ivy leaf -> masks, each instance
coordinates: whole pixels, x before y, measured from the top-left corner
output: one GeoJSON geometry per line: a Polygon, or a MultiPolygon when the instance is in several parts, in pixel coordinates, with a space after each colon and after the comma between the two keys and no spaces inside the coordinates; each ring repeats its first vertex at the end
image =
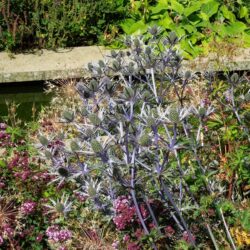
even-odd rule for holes
{"type": "Polygon", "coordinates": [[[217,1],[211,0],[213,1],[210,1],[206,3],[201,6],[201,13],[206,14],[206,16],[210,17],[209,18],[215,14],[216,14],[218,10],[219,4],[217,1]]]}

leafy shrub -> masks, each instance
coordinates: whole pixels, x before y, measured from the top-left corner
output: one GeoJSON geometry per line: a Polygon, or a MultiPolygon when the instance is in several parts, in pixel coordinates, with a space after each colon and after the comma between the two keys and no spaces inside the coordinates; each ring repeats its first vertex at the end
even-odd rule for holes
{"type": "Polygon", "coordinates": [[[130,17],[120,24],[125,33],[129,35],[134,34],[146,34],[148,27],[156,24],[162,27],[164,35],[174,30],[179,36],[184,38],[180,43],[181,49],[185,51],[185,57],[189,58],[198,56],[202,53],[208,52],[210,45],[213,41],[220,42],[234,43],[241,46],[244,45],[249,46],[249,25],[250,21],[249,16],[249,8],[245,5],[245,1],[236,1],[232,0],[228,1],[216,0],[199,0],[185,1],[167,0],[149,1],[146,0],[142,1],[132,1],[132,4],[130,12],[130,17]]]}
{"type": "Polygon", "coordinates": [[[5,0],[0,3],[0,49],[7,49],[12,50],[38,47],[43,48],[55,48],[69,46],[89,45],[103,41],[109,42],[116,35],[118,31],[115,25],[118,21],[122,19],[125,14],[127,0],[122,0],[117,1],[109,0],[100,0],[96,1],[80,0],[75,1],[71,0],[63,0],[53,1],[55,0],[41,1],[36,0],[28,1],[23,1],[17,0],[13,1],[5,0]]]}
{"type": "MultiPolygon", "coordinates": [[[[63,111],[62,120],[66,125],[63,131],[38,136],[43,149],[43,153],[51,162],[50,171],[58,177],[54,180],[59,184],[75,182],[76,191],[85,196],[95,210],[102,212],[105,217],[112,218],[115,226],[120,232],[120,240],[114,242],[113,247],[117,249],[178,249],[193,246],[204,248],[235,247],[228,228],[227,215],[233,216],[229,223],[230,227],[236,220],[237,216],[224,206],[227,192],[228,199],[241,200],[247,196],[241,193],[242,185],[232,189],[232,182],[235,186],[236,176],[229,180],[224,179],[219,174],[230,169],[241,172],[238,163],[231,165],[232,159],[228,158],[228,166],[221,165],[231,146],[230,152],[236,152],[236,147],[232,146],[232,142],[249,147],[249,124],[245,118],[249,110],[249,85],[246,78],[234,74],[225,81],[222,86],[217,83],[213,74],[208,72],[205,76],[206,84],[197,87],[196,77],[190,72],[180,72],[182,58],[174,48],[179,40],[173,32],[163,39],[158,39],[159,27],[152,27],[148,30],[150,34],[146,44],[143,37],[126,37],[125,43],[129,50],[116,52],[112,51],[110,57],[96,64],[89,64],[88,68],[92,77],[86,83],[78,82],[76,88],[82,101],[82,105],[77,105],[63,111]],[[50,145],[56,141],[58,146],[55,151],[50,145]],[[200,98],[195,93],[201,93],[200,98]]],[[[237,177],[246,185],[250,178],[237,173],[237,177]]],[[[234,210],[234,204],[229,202],[234,210]]],[[[241,162],[243,155],[239,156],[241,162]]]]}

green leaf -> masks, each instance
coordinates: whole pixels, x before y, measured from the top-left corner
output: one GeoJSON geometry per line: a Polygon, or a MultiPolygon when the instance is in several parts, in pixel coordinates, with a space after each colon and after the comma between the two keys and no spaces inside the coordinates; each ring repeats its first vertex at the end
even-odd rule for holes
{"type": "Polygon", "coordinates": [[[183,5],[174,0],[171,1],[171,6],[172,10],[173,10],[180,14],[183,14],[184,10],[184,9],[183,5]]]}
{"type": "Polygon", "coordinates": [[[167,29],[169,29],[171,24],[173,23],[173,19],[172,21],[171,17],[168,16],[168,13],[163,19],[159,21],[159,25],[167,29]]]}
{"type": "Polygon", "coordinates": [[[167,10],[169,8],[168,4],[164,3],[165,4],[159,3],[155,6],[153,6],[149,8],[149,9],[153,15],[156,14],[160,13],[167,10]]]}
{"type": "Polygon", "coordinates": [[[248,13],[248,8],[245,6],[241,6],[239,13],[239,17],[241,18],[245,18],[246,17],[247,18],[249,14],[248,13]]]}
{"type": "Polygon", "coordinates": [[[6,163],[2,160],[0,160],[0,167],[6,167],[6,163]]]}
{"type": "Polygon", "coordinates": [[[177,36],[180,37],[187,35],[186,34],[185,30],[182,28],[184,27],[176,26],[174,30],[177,36]]]}
{"type": "Polygon", "coordinates": [[[210,18],[212,16],[217,13],[219,5],[220,4],[216,1],[212,0],[210,1],[209,1],[201,6],[201,12],[205,14],[210,18]]]}
{"type": "Polygon", "coordinates": [[[183,25],[183,28],[189,32],[187,33],[195,33],[197,31],[196,27],[193,26],[189,24],[185,25],[183,25]]]}
{"type": "Polygon", "coordinates": [[[222,5],[220,9],[224,17],[225,18],[231,21],[232,22],[234,22],[236,18],[234,14],[232,13],[234,12],[229,11],[227,7],[228,6],[222,5]]]}
{"type": "Polygon", "coordinates": [[[187,17],[191,15],[193,13],[199,10],[200,10],[201,4],[202,6],[201,2],[196,2],[198,3],[194,3],[192,6],[185,8],[183,14],[187,17]]]}
{"type": "Polygon", "coordinates": [[[136,22],[132,19],[126,19],[122,24],[121,22],[121,26],[124,32],[129,35],[134,34],[142,34],[146,32],[148,27],[142,20],[136,22]]]}
{"type": "Polygon", "coordinates": [[[235,22],[233,23],[229,26],[226,27],[227,33],[230,35],[234,35],[244,32],[244,30],[248,27],[242,22],[235,22]]]}
{"type": "Polygon", "coordinates": [[[209,21],[209,16],[205,13],[201,12],[198,16],[204,21],[206,22],[209,21]]]}

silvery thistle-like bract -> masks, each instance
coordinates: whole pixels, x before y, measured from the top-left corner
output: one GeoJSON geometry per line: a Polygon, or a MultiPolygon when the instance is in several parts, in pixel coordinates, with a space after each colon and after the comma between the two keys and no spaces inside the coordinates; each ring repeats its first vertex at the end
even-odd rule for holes
{"type": "MultiPolygon", "coordinates": [[[[203,103],[195,106],[186,100],[186,89],[189,83],[193,78],[192,73],[188,72],[184,74],[180,73],[182,58],[175,46],[179,39],[174,33],[170,33],[168,37],[161,39],[157,37],[161,30],[154,26],[148,31],[152,35],[148,41],[141,37],[125,37],[125,43],[129,49],[125,51],[113,51],[104,61],[87,65],[92,80],[84,82],[79,82],[76,86],[83,105],[73,110],[66,110],[63,115],[65,122],[76,129],[77,133],[71,145],[71,150],[67,151],[64,146],[60,148],[58,154],[52,154],[52,171],[57,171],[55,180],[60,182],[75,179],[79,191],[91,199],[95,208],[104,211],[112,210],[112,205],[117,197],[117,193],[122,192],[130,196],[134,206],[141,227],[146,235],[151,234],[147,221],[154,221],[155,225],[159,224],[158,218],[147,202],[148,216],[146,222],[139,206],[150,199],[159,199],[165,207],[171,211],[167,216],[174,220],[178,231],[186,234],[191,244],[196,247],[195,238],[192,233],[188,221],[193,207],[199,207],[196,197],[186,180],[191,172],[202,177],[203,184],[200,188],[200,192],[206,192],[209,196],[216,188],[221,193],[223,189],[208,180],[207,173],[202,161],[199,157],[199,151],[203,146],[201,139],[204,120],[211,115],[214,110],[212,106],[203,103]],[[186,169],[188,164],[184,160],[185,153],[193,162],[192,166],[193,171],[186,169]],[[74,159],[74,169],[70,169],[72,159],[74,159]],[[88,171],[82,172],[83,166],[88,166],[88,171]],[[188,212],[183,212],[188,207],[188,212]]],[[[206,220],[205,228],[212,239],[212,243],[217,246],[210,226],[206,220]]],[[[234,76],[231,80],[234,86],[238,80],[234,76]]],[[[150,242],[152,249],[157,249],[155,242],[150,242]]],[[[207,77],[211,82],[214,76],[208,73],[207,77]]],[[[157,226],[158,232],[162,232],[161,226],[157,226]]],[[[42,140],[44,145],[48,144],[46,140],[42,140]]],[[[206,219],[201,216],[201,221],[206,219]]]]}

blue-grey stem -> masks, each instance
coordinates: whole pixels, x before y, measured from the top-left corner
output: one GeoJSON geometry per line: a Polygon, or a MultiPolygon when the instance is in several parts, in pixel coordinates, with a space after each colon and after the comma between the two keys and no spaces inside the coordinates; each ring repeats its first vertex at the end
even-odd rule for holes
{"type": "Polygon", "coordinates": [[[164,182],[161,177],[159,177],[159,181],[162,188],[162,190],[166,195],[171,204],[174,208],[177,214],[180,219],[183,226],[188,234],[189,238],[191,242],[194,247],[196,246],[195,241],[189,229],[187,224],[182,215],[179,209],[175,203],[172,196],[167,187],[164,183],[164,182]]]}

